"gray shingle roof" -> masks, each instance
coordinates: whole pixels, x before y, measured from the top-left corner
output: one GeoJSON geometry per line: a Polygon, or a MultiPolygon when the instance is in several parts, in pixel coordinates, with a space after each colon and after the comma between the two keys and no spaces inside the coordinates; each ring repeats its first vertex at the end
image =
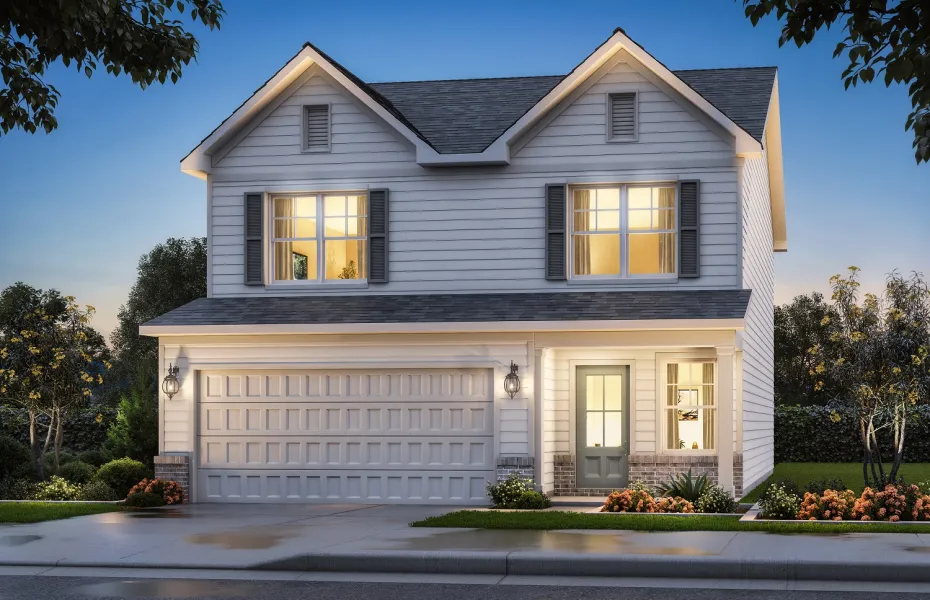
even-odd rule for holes
{"type": "MultiPolygon", "coordinates": [[[[412,124],[417,132],[441,153],[475,153],[485,149],[566,76],[548,76],[403,82],[368,84],[368,88],[387,101],[412,124]]],[[[757,140],[761,141],[776,71],[775,67],[745,68],[673,71],[676,75],[757,140]]]]}
{"type": "Polygon", "coordinates": [[[265,325],[288,325],[375,323],[538,321],[693,319],[731,319],[744,317],[750,296],[749,290],[709,290],[705,291],[648,291],[481,294],[397,295],[375,295],[198,299],[149,322],[144,326],[265,325]]]}

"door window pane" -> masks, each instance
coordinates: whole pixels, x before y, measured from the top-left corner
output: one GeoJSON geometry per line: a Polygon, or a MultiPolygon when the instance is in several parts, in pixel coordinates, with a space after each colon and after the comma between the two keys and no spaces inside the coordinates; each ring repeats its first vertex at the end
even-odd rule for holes
{"type": "Polygon", "coordinates": [[[586,378],[586,410],[603,410],[604,386],[604,377],[599,375],[588,375],[586,378]]]}
{"type": "Polygon", "coordinates": [[[604,443],[605,447],[617,447],[623,445],[623,436],[622,413],[618,412],[604,412],[605,424],[605,439],[604,443]]]}
{"type": "Polygon", "coordinates": [[[587,412],[586,435],[586,443],[588,447],[602,447],[604,444],[604,420],[603,422],[604,412],[587,412]]]}
{"type": "Polygon", "coordinates": [[[608,375],[604,377],[604,408],[607,410],[622,410],[622,375],[608,375]]]}

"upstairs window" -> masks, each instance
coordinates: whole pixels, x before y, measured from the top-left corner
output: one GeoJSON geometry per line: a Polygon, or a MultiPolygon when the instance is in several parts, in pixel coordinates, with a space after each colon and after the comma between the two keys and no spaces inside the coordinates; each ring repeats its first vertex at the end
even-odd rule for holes
{"type": "Polygon", "coordinates": [[[608,278],[673,277],[676,273],[677,252],[676,239],[676,192],[674,186],[612,186],[571,188],[571,235],[570,252],[573,278],[608,278]]]}
{"type": "Polygon", "coordinates": [[[330,106],[327,104],[309,105],[303,107],[303,117],[304,121],[303,132],[303,150],[309,152],[326,152],[330,150],[330,141],[331,135],[330,120],[330,106]]]}
{"type": "Polygon", "coordinates": [[[608,95],[608,141],[635,141],[637,137],[638,122],[637,99],[637,93],[617,93],[608,95]]]}
{"type": "Polygon", "coordinates": [[[314,282],[323,283],[344,280],[365,280],[368,276],[367,234],[368,230],[368,202],[366,194],[320,194],[315,195],[273,197],[273,270],[275,282],[314,282]]]}

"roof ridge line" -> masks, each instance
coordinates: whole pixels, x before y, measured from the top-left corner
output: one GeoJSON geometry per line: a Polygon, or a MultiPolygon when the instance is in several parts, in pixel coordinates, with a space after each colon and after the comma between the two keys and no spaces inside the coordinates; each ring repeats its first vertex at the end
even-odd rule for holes
{"type": "Polygon", "coordinates": [[[416,80],[394,81],[367,82],[370,85],[392,84],[411,83],[425,83],[463,81],[484,81],[493,80],[516,79],[550,78],[557,77],[564,78],[565,74],[552,74],[550,75],[511,76],[493,77],[452,78],[440,79],[426,79],[416,80]]]}

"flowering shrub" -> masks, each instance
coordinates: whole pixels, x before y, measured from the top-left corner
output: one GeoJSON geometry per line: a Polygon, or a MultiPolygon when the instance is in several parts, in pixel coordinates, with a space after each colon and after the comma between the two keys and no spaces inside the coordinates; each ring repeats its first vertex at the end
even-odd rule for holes
{"type": "Polygon", "coordinates": [[[680,497],[662,497],[655,499],[655,512],[662,513],[695,513],[695,507],[691,502],[680,497]]]}
{"type": "Polygon", "coordinates": [[[164,506],[165,502],[164,498],[157,494],[143,491],[141,492],[133,492],[128,495],[123,503],[127,506],[137,508],[148,508],[164,506]]]}
{"type": "Polygon", "coordinates": [[[521,477],[518,473],[513,473],[505,480],[495,485],[487,484],[486,490],[491,499],[492,503],[497,507],[502,508],[506,508],[519,501],[524,492],[533,491],[533,484],[532,480],[521,477]]]}
{"type": "Polygon", "coordinates": [[[183,490],[179,484],[173,481],[157,479],[144,479],[129,490],[129,495],[143,493],[156,495],[162,497],[165,504],[169,505],[182,503],[184,498],[183,490]]]}
{"type": "Polygon", "coordinates": [[[761,517],[769,519],[792,519],[796,518],[801,501],[800,498],[787,490],[782,486],[776,483],[771,486],[766,490],[764,498],[760,499],[759,504],[761,508],[761,517]]]}
{"type": "Polygon", "coordinates": [[[81,491],[81,485],[70,483],[63,478],[56,476],[52,476],[49,481],[39,483],[36,487],[34,495],[34,500],[63,501],[76,500],[81,491]]]}
{"type": "Polygon", "coordinates": [[[852,517],[854,505],[857,501],[855,494],[852,490],[839,491],[828,489],[821,494],[806,492],[797,515],[797,519],[808,520],[831,520],[836,521],[847,520],[852,517]]]}
{"type": "Polygon", "coordinates": [[[712,485],[704,490],[695,505],[696,511],[704,513],[732,513],[738,508],[738,504],[735,500],[728,492],[718,485],[712,485]]]}
{"type": "Polygon", "coordinates": [[[922,494],[915,500],[911,514],[914,521],[930,521],[930,495],[922,494]]]}
{"type": "Polygon", "coordinates": [[[603,506],[600,512],[631,512],[652,513],[657,512],[657,508],[655,500],[648,492],[637,490],[626,489],[621,491],[615,491],[610,494],[605,501],[603,506]]]}

